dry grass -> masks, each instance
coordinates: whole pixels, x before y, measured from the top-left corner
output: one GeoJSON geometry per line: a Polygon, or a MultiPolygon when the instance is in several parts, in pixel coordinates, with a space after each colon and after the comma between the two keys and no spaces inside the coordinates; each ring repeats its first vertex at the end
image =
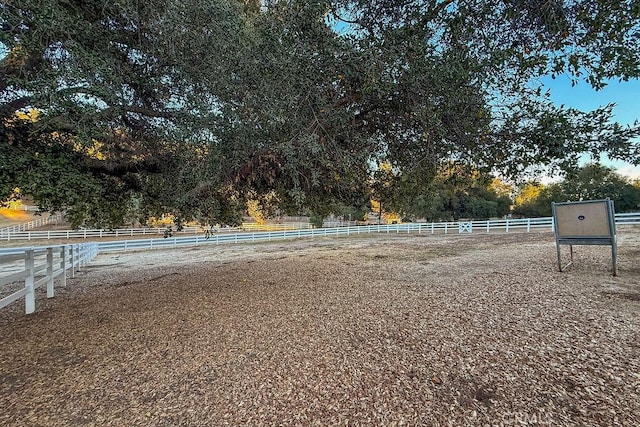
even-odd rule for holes
{"type": "Polygon", "coordinates": [[[28,211],[18,210],[8,208],[0,206],[0,227],[5,227],[9,226],[22,224],[32,220],[36,217],[32,213],[28,211]]]}
{"type": "Polygon", "coordinates": [[[554,239],[549,233],[458,236],[375,236],[370,238],[305,240],[257,245],[214,247],[100,256],[52,300],[39,299],[37,314],[25,317],[19,304],[0,311],[0,424],[9,426],[130,425],[376,425],[640,425],[640,230],[620,229],[619,277],[611,277],[609,247],[576,247],[576,264],[566,273],[556,272],[554,239]]]}

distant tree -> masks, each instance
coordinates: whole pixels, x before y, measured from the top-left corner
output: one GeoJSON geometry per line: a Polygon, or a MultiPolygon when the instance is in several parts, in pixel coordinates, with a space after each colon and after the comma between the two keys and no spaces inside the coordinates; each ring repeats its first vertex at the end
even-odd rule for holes
{"type": "Polygon", "coordinates": [[[543,185],[539,183],[531,182],[524,185],[516,197],[513,210],[513,214],[525,217],[547,217],[552,215],[552,210],[551,203],[554,202],[566,201],[566,196],[563,192],[560,184],[554,183],[547,185],[543,185]]]}
{"type": "Polygon", "coordinates": [[[620,199],[615,202],[615,207],[617,212],[640,212],[640,187],[626,183],[620,193],[620,199]]]}
{"type": "Polygon", "coordinates": [[[640,200],[640,191],[627,179],[618,174],[611,168],[599,164],[591,163],[579,169],[575,172],[568,175],[561,185],[563,193],[568,200],[576,201],[583,200],[592,200],[608,198],[613,200],[617,212],[637,211],[640,200]]]}
{"type": "Polygon", "coordinates": [[[551,203],[556,202],[590,200],[596,200],[608,198],[614,201],[614,205],[617,212],[630,212],[637,211],[640,207],[640,189],[635,186],[627,179],[618,174],[611,168],[598,164],[591,163],[579,168],[566,176],[563,181],[545,186],[538,183],[529,183],[522,187],[515,200],[514,213],[527,217],[544,217],[552,215],[551,203]]]}
{"type": "Polygon", "coordinates": [[[498,186],[495,178],[490,175],[461,164],[450,163],[442,168],[430,185],[420,193],[414,193],[411,198],[399,198],[396,202],[395,209],[402,213],[413,217],[424,218],[430,221],[457,219],[463,218],[476,219],[485,219],[505,216],[510,212],[512,201],[508,195],[507,186],[498,186]],[[502,190],[499,194],[496,188],[502,190]]]}
{"type": "Polygon", "coordinates": [[[398,182],[398,174],[389,163],[380,163],[373,173],[373,176],[371,181],[372,199],[374,202],[374,208],[377,208],[378,220],[381,221],[385,210],[392,210],[397,204],[395,199],[399,193],[398,182]]]}

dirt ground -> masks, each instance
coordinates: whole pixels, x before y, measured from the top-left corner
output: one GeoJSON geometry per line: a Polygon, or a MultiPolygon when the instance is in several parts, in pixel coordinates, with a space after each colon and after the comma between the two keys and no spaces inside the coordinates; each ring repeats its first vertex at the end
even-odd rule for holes
{"type": "Polygon", "coordinates": [[[328,238],[269,243],[99,255],[49,301],[40,293],[35,315],[25,316],[20,302],[0,311],[0,426],[224,426],[295,425],[440,426],[574,425],[593,426],[640,426],[640,227],[619,228],[619,276],[611,276],[611,247],[576,246],[574,265],[564,273],[557,272],[555,244],[552,233],[481,235],[377,235],[355,238],[328,238]]]}

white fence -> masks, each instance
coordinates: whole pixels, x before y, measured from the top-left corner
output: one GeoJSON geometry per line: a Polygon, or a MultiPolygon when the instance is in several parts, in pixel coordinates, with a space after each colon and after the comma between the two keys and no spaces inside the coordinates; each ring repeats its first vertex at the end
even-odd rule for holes
{"type": "Polygon", "coordinates": [[[22,298],[25,298],[25,313],[29,314],[35,312],[35,290],[45,283],[47,288],[47,297],[52,298],[55,294],[55,279],[60,277],[60,285],[65,287],[68,269],[73,278],[75,270],[92,259],[98,254],[98,245],[94,243],[82,243],[84,244],[66,245],[53,247],[27,248],[17,253],[0,255],[0,265],[2,265],[2,272],[0,276],[0,292],[0,296],[9,293],[0,299],[0,309],[22,298]]]}
{"type": "Polygon", "coordinates": [[[9,203],[10,207],[10,209],[15,210],[22,211],[26,211],[37,212],[41,210],[36,206],[32,205],[17,204],[9,203]]]}
{"type": "MultiPolygon", "coordinates": [[[[25,240],[29,241],[33,240],[66,239],[90,239],[112,237],[118,237],[151,236],[156,235],[163,236],[166,234],[175,235],[204,234],[209,228],[195,226],[183,227],[179,232],[173,227],[169,233],[167,227],[161,228],[153,228],[147,227],[139,228],[117,229],[88,229],[66,230],[30,230],[34,227],[25,227],[25,223],[20,225],[0,229],[0,240],[10,241],[15,240],[25,240]]],[[[310,228],[309,223],[304,223],[299,223],[265,224],[249,223],[245,223],[240,227],[218,227],[212,230],[216,233],[231,233],[252,230],[288,230],[302,228],[310,228]]],[[[39,224],[34,226],[36,227],[45,224],[39,224]]]]}
{"type": "MultiPolygon", "coordinates": [[[[75,268],[94,258],[99,252],[120,252],[134,250],[145,250],[200,245],[259,242],[309,237],[354,236],[373,233],[398,234],[420,233],[441,234],[455,233],[462,234],[525,232],[540,231],[553,232],[553,218],[534,218],[530,219],[513,219],[482,221],[392,224],[388,225],[367,225],[329,228],[229,233],[215,233],[207,235],[177,236],[160,238],[107,241],[50,247],[28,248],[0,248],[0,292],[5,285],[14,286],[22,280],[25,284],[0,300],[0,309],[25,296],[25,312],[32,313],[35,309],[35,289],[47,282],[47,297],[54,296],[54,279],[60,276],[63,286],[66,282],[66,271],[70,269],[73,276],[75,268]]],[[[616,214],[616,222],[617,226],[630,225],[640,225],[640,213],[616,214]]]]}
{"type": "MultiPolygon", "coordinates": [[[[222,233],[226,234],[252,232],[256,233],[307,230],[306,235],[318,235],[318,229],[314,232],[308,231],[312,229],[308,222],[268,224],[245,223],[240,227],[234,228],[222,227],[216,228],[210,233],[204,233],[209,229],[200,227],[185,227],[180,231],[173,230],[167,236],[167,228],[135,228],[106,230],[108,229],[46,230],[38,231],[25,228],[11,230],[7,229],[0,229],[0,240],[9,241],[13,240],[72,239],[100,239],[110,237],[163,236],[172,237],[202,234],[199,238],[194,237],[190,239],[196,241],[205,240],[205,235],[214,236],[222,233]]],[[[387,227],[391,227],[395,230],[406,230],[422,232],[427,229],[448,232],[458,228],[458,222],[391,224],[393,225],[357,225],[355,221],[347,222],[332,221],[324,223],[324,228],[341,228],[340,234],[346,233],[350,234],[353,229],[365,227],[370,232],[387,231],[387,227]]],[[[537,219],[511,220],[473,221],[476,229],[480,226],[489,230],[526,228],[535,228],[550,226],[550,218],[538,218],[537,219]]]]}
{"type": "Polygon", "coordinates": [[[58,213],[50,216],[40,218],[21,224],[0,228],[0,239],[5,238],[14,234],[20,233],[34,228],[53,223],[57,223],[57,222],[62,220],[63,218],[62,214],[58,213]]]}
{"type": "MultiPolygon", "coordinates": [[[[514,219],[461,222],[415,223],[353,226],[329,228],[247,232],[233,233],[214,233],[208,237],[201,235],[178,237],[147,239],[136,239],[121,241],[104,241],[98,243],[100,252],[106,252],[153,249],[212,244],[247,243],[311,237],[350,236],[373,233],[420,233],[440,234],[457,233],[491,233],[545,231],[553,232],[553,218],[542,218],[514,219]]],[[[616,215],[616,223],[620,225],[626,224],[631,225],[640,223],[640,213],[616,215]]]]}
{"type": "MultiPolygon", "coordinates": [[[[0,240],[4,240],[8,241],[15,240],[60,239],[90,239],[112,237],[130,237],[144,235],[163,235],[167,232],[168,228],[132,228],[128,229],[115,229],[111,230],[105,229],[89,229],[67,230],[25,230],[5,231],[5,229],[0,230],[0,240]]],[[[202,230],[198,227],[185,227],[180,231],[172,230],[170,234],[194,234],[202,230]]]]}

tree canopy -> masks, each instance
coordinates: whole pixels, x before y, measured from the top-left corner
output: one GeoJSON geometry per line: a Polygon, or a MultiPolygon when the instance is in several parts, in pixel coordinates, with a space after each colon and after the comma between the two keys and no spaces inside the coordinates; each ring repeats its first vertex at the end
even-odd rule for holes
{"type": "Polygon", "coordinates": [[[616,212],[637,212],[640,208],[640,181],[632,182],[616,173],[613,169],[597,164],[587,164],[577,170],[573,171],[562,180],[545,186],[539,183],[528,183],[521,188],[515,199],[514,214],[529,217],[544,217],[552,215],[551,202],[611,199],[614,203],[616,212]]]}
{"type": "Polygon", "coordinates": [[[360,208],[367,205],[378,164],[390,164],[395,176],[394,199],[425,196],[440,167],[451,162],[512,177],[531,169],[572,170],[583,153],[640,163],[639,126],[622,126],[611,121],[612,105],[588,113],[553,105],[538,78],[568,74],[574,82],[600,88],[610,79],[640,78],[640,8],[636,1],[592,0],[414,0],[276,0],[148,0],[88,1],[10,0],[0,3],[0,200],[8,198],[17,186],[46,210],[67,210],[76,223],[116,224],[125,218],[171,212],[181,219],[197,218],[210,222],[235,222],[248,199],[277,204],[284,211],[326,212],[336,205],[360,208]],[[31,110],[39,111],[36,121],[15,114],[31,110]]]}

